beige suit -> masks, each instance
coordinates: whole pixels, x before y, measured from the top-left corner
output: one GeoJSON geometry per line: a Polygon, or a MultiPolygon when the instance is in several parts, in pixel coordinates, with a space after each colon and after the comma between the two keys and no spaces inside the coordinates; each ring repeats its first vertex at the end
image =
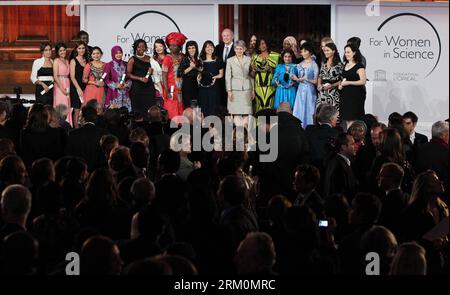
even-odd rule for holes
{"type": "Polygon", "coordinates": [[[236,56],[227,59],[225,75],[226,87],[226,91],[232,91],[233,95],[233,101],[228,100],[228,112],[232,114],[248,115],[253,113],[252,106],[253,78],[249,75],[250,70],[251,58],[244,56],[243,59],[243,63],[241,64],[236,56]]]}

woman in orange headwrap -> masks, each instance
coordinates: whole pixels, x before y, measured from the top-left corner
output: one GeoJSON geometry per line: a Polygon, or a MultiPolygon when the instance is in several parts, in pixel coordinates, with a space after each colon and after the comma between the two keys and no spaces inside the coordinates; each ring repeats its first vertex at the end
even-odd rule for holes
{"type": "Polygon", "coordinates": [[[166,36],[166,43],[170,50],[170,54],[168,54],[164,57],[162,69],[164,85],[163,89],[164,107],[167,111],[170,119],[174,117],[182,115],[183,109],[183,104],[181,94],[181,78],[177,78],[177,72],[184,55],[181,53],[181,49],[187,38],[183,34],[176,32],[172,32],[166,36]]]}

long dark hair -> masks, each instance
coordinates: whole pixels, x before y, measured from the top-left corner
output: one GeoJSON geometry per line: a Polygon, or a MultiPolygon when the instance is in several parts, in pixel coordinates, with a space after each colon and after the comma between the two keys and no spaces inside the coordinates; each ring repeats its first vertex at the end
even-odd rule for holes
{"type": "MultiPolygon", "coordinates": [[[[341,59],[337,47],[334,43],[328,43],[324,46],[327,47],[333,51],[334,51],[333,59],[332,62],[332,66],[335,66],[341,63],[341,59]]],[[[321,57],[323,62],[326,63],[327,61],[327,59],[322,49],[321,51],[321,57]]]]}
{"type": "Polygon", "coordinates": [[[381,136],[381,155],[386,158],[390,161],[398,164],[403,167],[404,163],[404,156],[401,136],[397,130],[392,128],[388,128],[383,130],[381,136]]]}
{"type": "Polygon", "coordinates": [[[86,196],[85,201],[99,207],[115,205],[118,199],[118,190],[116,182],[112,174],[109,170],[104,168],[101,168],[94,171],[89,178],[86,188],[86,196]]]}
{"type": "Polygon", "coordinates": [[[260,47],[261,43],[264,41],[266,45],[267,48],[267,52],[270,54],[272,48],[271,45],[269,41],[266,40],[269,40],[263,37],[262,37],[258,39],[257,42],[255,50],[258,55],[261,54],[260,47]]]}
{"type": "Polygon", "coordinates": [[[195,61],[199,60],[198,59],[199,51],[198,47],[198,43],[195,41],[191,41],[193,40],[186,42],[185,51],[185,56],[189,58],[190,56],[188,50],[189,47],[194,46],[196,51],[194,58],[195,61]]]}
{"type": "MultiPolygon", "coordinates": [[[[61,42],[60,42],[56,44],[55,47],[55,53],[57,58],[61,57],[59,55],[59,51],[62,47],[63,48],[67,49],[67,45],[65,43],[61,42]]],[[[66,57],[67,59],[67,55],[66,53],[66,57]]]]}
{"type": "MultiPolygon", "coordinates": [[[[355,63],[360,63],[362,61],[362,57],[361,53],[359,49],[356,45],[352,44],[348,44],[344,47],[344,51],[348,48],[349,48],[353,51],[351,52],[355,52],[355,54],[354,59],[355,63]]],[[[348,63],[349,62],[345,56],[345,51],[344,54],[343,59],[344,63],[348,63]]]]}
{"type": "Polygon", "coordinates": [[[41,132],[45,131],[48,127],[48,113],[43,105],[39,103],[35,103],[30,109],[28,115],[27,121],[25,127],[26,130],[28,130],[36,132],[41,132]]]}
{"type": "Polygon", "coordinates": [[[153,55],[156,60],[157,60],[158,56],[157,52],[156,51],[156,44],[160,44],[163,45],[164,49],[164,54],[168,55],[167,46],[163,39],[156,39],[154,42],[153,51],[153,55]]]}
{"type": "Polygon", "coordinates": [[[78,53],[77,52],[77,48],[82,45],[86,46],[85,47],[85,54],[83,56],[86,62],[87,61],[89,60],[88,56],[88,52],[89,50],[87,44],[83,41],[77,41],[75,46],[72,51],[70,56],[70,60],[71,60],[77,57],[78,53]]]}
{"type": "Polygon", "coordinates": [[[210,45],[214,48],[214,50],[212,54],[212,58],[213,60],[216,59],[216,52],[214,43],[210,40],[208,40],[204,42],[200,55],[200,59],[202,60],[206,60],[206,48],[209,44],[210,45]]]}
{"type": "Polygon", "coordinates": [[[141,39],[137,39],[133,44],[133,55],[136,55],[137,47],[138,49],[139,44],[144,43],[145,45],[146,51],[148,48],[148,46],[145,40],[141,39]]]}

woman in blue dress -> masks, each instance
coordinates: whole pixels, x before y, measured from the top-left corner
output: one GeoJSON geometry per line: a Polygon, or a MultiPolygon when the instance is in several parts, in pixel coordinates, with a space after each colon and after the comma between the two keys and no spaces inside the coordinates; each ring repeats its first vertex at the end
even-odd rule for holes
{"type": "Polygon", "coordinates": [[[292,78],[299,83],[295,100],[293,112],[294,116],[300,119],[302,123],[302,127],[305,128],[309,125],[313,124],[313,117],[315,110],[317,95],[316,89],[318,81],[319,68],[313,56],[314,54],[314,46],[308,42],[302,45],[301,50],[301,54],[304,59],[297,67],[298,75],[291,74],[292,78]]]}
{"type": "Polygon", "coordinates": [[[277,109],[280,104],[284,102],[288,102],[293,110],[296,96],[297,88],[297,83],[293,80],[291,76],[293,75],[297,76],[298,73],[296,65],[292,63],[294,53],[291,49],[287,49],[281,53],[280,63],[275,70],[274,76],[272,80],[272,85],[277,87],[276,90],[274,105],[274,108],[277,109]]]}

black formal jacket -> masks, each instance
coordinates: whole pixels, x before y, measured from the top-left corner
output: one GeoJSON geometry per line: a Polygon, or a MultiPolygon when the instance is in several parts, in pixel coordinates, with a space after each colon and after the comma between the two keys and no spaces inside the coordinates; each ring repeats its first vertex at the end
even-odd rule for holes
{"type": "MultiPolygon", "coordinates": [[[[216,44],[215,53],[218,58],[219,58],[226,64],[227,61],[222,59],[224,58],[223,57],[225,45],[223,42],[220,42],[217,46],[216,44]]],[[[228,58],[232,57],[236,55],[234,49],[234,43],[231,47],[227,58],[228,58]]]]}
{"type": "Polygon", "coordinates": [[[334,194],[343,194],[350,200],[352,200],[357,191],[357,180],[354,174],[352,169],[340,155],[336,154],[327,162],[324,185],[324,194],[325,198],[332,196],[334,194]]]}
{"type": "Polygon", "coordinates": [[[426,143],[419,147],[416,158],[415,168],[418,173],[422,172],[428,169],[431,169],[436,172],[440,180],[444,182],[444,185],[448,193],[449,177],[449,146],[439,140],[433,139],[428,143],[426,143]]]}
{"type": "Polygon", "coordinates": [[[403,214],[407,204],[408,195],[400,189],[395,189],[386,194],[381,200],[382,202],[382,208],[378,222],[379,224],[384,226],[391,230],[395,234],[397,238],[399,238],[398,233],[399,235],[403,214]]]}
{"type": "Polygon", "coordinates": [[[323,165],[323,162],[326,157],[329,150],[326,145],[333,143],[340,133],[342,133],[342,129],[338,128],[334,128],[327,124],[323,124],[321,125],[310,125],[306,127],[305,134],[311,148],[310,151],[310,157],[311,163],[320,169],[323,165]]]}
{"type": "Polygon", "coordinates": [[[80,128],[72,130],[69,134],[67,149],[67,154],[71,156],[80,157],[86,160],[88,167],[89,171],[92,171],[99,167],[105,161],[103,153],[100,146],[100,140],[102,136],[107,134],[107,131],[98,127],[92,123],[88,123],[80,128]]]}

